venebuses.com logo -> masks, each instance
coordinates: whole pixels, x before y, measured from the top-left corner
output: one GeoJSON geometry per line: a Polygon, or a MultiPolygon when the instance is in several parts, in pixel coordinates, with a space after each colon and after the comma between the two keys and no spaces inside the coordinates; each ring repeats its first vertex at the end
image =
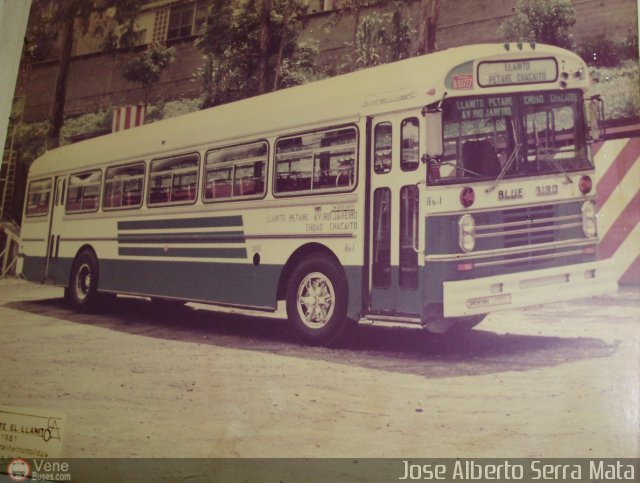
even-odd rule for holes
{"type": "Polygon", "coordinates": [[[44,460],[33,460],[30,465],[25,459],[19,458],[14,458],[7,466],[7,474],[11,480],[19,482],[25,481],[28,479],[31,481],[71,481],[70,466],[68,462],[64,462],[44,460]]]}
{"type": "Polygon", "coordinates": [[[9,463],[7,467],[7,473],[10,478],[15,481],[25,481],[29,477],[30,473],[30,467],[27,461],[20,458],[16,458],[9,463]]]}

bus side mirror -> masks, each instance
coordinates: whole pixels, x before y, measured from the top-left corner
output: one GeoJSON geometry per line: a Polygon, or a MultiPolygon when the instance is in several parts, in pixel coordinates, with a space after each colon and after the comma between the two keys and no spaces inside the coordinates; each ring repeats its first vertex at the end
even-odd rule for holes
{"type": "Polygon", "coordinates": [[[603,140],[605,136],[604,117],[604,103],[602,98],[598,95],[585,99],[586,103],[586,113],[589,130],[589,136],[592,141],[599,141],[603,140]]]}
{"type": "Polygon", "coordinates": [[[425,137],[426,141],[426,156],[431,159],[442,157],[443,153],[442,113],[440,109],[433,110],[427,110],[424,115],[425,117],[425,125],[426,133],[425,137]]]}

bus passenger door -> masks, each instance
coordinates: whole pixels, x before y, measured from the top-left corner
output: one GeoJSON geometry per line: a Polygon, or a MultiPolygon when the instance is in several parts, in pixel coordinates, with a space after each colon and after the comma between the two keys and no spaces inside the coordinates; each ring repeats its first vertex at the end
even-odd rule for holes
{"type": "Polygon", "coordinates": [[[60,244],[60,230],[62,222],[62,217],[64,213],[64,201],[66,190],[66,178],[59,176],[54,179],[54,189],[51,214],[47,240],[47,250],[46,254],[44,283],[52,284],[59,283],[56,279],[56,273],[60,244]]]}
{"type": "Polygon", "coordinates": [[[416,222],[420,191],[418,183],[424,176],[420,161],[420,124],[423,118],[417,113],[377,117],[372,120],[370,137],[371,149],[370,231],[369,270],[369,312],[373,314],[419,317],[422,311],[422,302],[419,266],[425,263],[419,261],[417,250],[420,244],[416,222]]]}

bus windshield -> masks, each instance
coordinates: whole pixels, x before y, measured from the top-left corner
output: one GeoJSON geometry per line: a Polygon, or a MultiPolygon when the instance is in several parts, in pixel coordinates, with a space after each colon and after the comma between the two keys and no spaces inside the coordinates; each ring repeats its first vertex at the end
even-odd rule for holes
{"type": "Polygon", "coordinates": [[[568,172],[593,168],[587,154],[585,130],[583,124],[582,95],[580,91],[549,91],[541,92],[446,99],[443,103],[443,120],[444,154],[439,162],[432,162],[428,172],[429,183],[433,185],[496,179],[500,177],[509,178],[568,172]]]}

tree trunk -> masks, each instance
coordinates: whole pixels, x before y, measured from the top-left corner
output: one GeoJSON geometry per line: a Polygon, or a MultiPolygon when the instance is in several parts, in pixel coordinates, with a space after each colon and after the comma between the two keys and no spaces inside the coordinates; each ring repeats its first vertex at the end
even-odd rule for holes
{"type": "Polygon", "coordinates": [[[352,34],[352,43],[354,50],[357,48],[357,37],[358,29],[360,21],[362,7],[361,0],[352,0],[352,5],[354,21],[353,29],[352,34]]]}
{"type": "Polygon", "coordinates": [[[416,52],[417,56],[435,51],[437,47],[436,42],[436,36],[439,17],[440,5],[440,0],[421,0],[419,17],[420,19],[416,52]]]}
{"type": "Polygon", "coordinates": [[[270,22],[272,6],[272,0],[263,0],[263,5],[261,21],[260,44],[260,53],[258,79],[259,79],[259,95],[268,92],[268,61],[270,44],[271,28],[270,22]]]}
{"type": "Polygon", "coordinates": [[[70,14],[65,20],[63,26],[62,49],[56,82],[54,99],[50,113],[50,126],[47,138],[47,149],[53,149],[59,146],[60,142],[60,132],[63,124],[64,116],[64,109],[66,100],[67,82],[70,61],[73,42],[73,38],[75,19],[75,15],[70,14]]]}
{"type": "Polygon", "coordinates": [[[279,48],[278,51],[276,65],[274,75],[273,91],[277,91],[279,87],[280,73],[284,56],[284,48],[286,44],[288,31],[287,27],[293,10],[293,0],[288,0],[283,13],[282,30],[279,48]]]}
{"type": "Polygon", "coordinates": [[[428,20],[427,50],[425,51],[428,53],[433,52],[437,50],[436,37],[437,30],[439,18],[440,4],[440,0],[432,0],[431,9],[431,13],[428,20]]]}

